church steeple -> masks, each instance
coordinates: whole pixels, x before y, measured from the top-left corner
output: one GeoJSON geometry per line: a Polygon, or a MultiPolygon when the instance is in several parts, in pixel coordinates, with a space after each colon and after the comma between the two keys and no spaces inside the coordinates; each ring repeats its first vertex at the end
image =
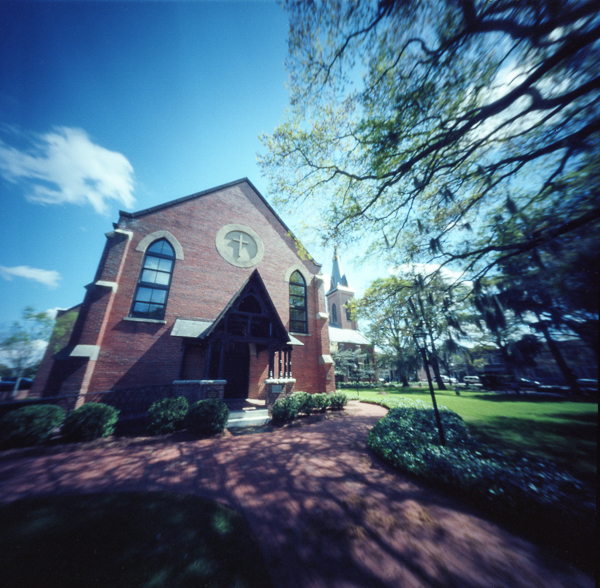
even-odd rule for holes
{"type": "Polygon", "coordinates": [[[330,292],[337,290],[338,286],[349,287],[346,275],[342,273],[342,269],[341,264],[337,250],[337,246],[334,246],[333,266],[332,267],[331,281],[330,292]]]}
{"type": "Polygon", "coordinates": [[[347,277],[343,271],[336,246],[334,250],[331,277],[331,283],[330,288],[326,295],[329,315],[330,319],[330,326],[340,329],[346,329],[357,330],[358,328],[356,321],[352,320],[348,304],[354,297],[354,290],[349,286],[347,277]]]}

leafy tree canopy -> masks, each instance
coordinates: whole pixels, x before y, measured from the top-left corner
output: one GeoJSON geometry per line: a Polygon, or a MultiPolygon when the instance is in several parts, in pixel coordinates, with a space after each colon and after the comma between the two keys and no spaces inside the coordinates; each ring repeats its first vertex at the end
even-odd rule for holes
{"type": "Polygon", "coordinates": [[[0,353],[2,353],[3,360],[10,368],[12,377],[22,377],[29,373],[35,373],[35,368],[41,359],[44,347],[44,343],[50,337],[53,321],[46,312],[38,312],[31,307],[26,307],[22,313],[22,319],[13,323],[7,332],[0,337],[0,353]]]}
{"type": "Polygon", "coordinates": [[[291,105],[285,121],[271,135],[262,137],[267,152],[259,158],[278,204],[296,208],[302,202],[321,213],[317,231],[339,243],[368,234],[373,250],[387,253],[394,262],[431,259],[443,264],[456,264],[475,277],[512,256],[539,250],[564,237],[597,229],[600,210],[598,183],[600,124],[598,115],[600,87],[600,15],[597,0],[385,0],[366,2],[283,0],[290,17],[289,58],[291,105]],[[507,221],[520,217],[519,230],[506,231],[507,221]]]}

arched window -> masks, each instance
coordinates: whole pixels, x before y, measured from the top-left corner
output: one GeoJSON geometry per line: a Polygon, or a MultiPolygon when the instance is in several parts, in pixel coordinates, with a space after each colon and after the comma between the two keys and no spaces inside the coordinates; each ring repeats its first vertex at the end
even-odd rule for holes
{"type": "Polygon", "coordinates": [[[302,275],[299,271],[294,271],[291,276],[289,284],[290,314],[290,331],[298,333],[308,333],[307,310],[307,306],[306,283],[302,275]]]}
{"type": "Polygon", "coordinates": [[[156,319],[160,320],[164,318],[169,289],[174,265],[175,255],[173,248],[166,239],[160,239],[154,243],[147,249],[131,311],[131,317],[156,319]]]}
{"type": "Polygon", "coordinates": [[[337,324],[337,309],[336,304],[334,304],[332,305],[331,316],[331,324],[337,324]]]}
{"type": "Polygon", "coordinates": [[[352,318],[349,303],[345,305],[346,317],[346,318],[348,321],[352,321],[352,318]]]}

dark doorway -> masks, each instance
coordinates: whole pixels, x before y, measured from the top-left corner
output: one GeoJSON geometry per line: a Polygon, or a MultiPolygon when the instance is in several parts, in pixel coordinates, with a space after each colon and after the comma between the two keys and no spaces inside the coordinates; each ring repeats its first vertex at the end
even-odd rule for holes
{"type": "Polygon", "coordinates": [[[216,379],[220,377],[228,382],[225,387],[224,396],[225,399],[234,399],[247,398],[248,394],[249,374],[249,345],[245,343],[225,343],[216,345],[211,360],[211,378],[216,379]],[[221,358],[221,346],[223,346],[223,359],[222,370],[219,376],[219,369],[221,358]]]}

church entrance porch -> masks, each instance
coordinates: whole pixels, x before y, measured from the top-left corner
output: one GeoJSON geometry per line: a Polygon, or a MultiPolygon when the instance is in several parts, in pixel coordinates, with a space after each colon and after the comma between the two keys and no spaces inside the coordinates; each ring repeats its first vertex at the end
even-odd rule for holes
{"type": "Polygon", "coordinates": [[[251,397],[264,397],[266,390],[266,380],[276,378],[292,379],[292,346],[303,344],[289,336],[257,270],[254,271],[240,290],[225,306],[219,315],[213,320],[178,318],[170,335],[183,338],[183,354],[181,372],[182,379],[226,380],[224,399],[241,399],[251,397]]]}
{"type": "Polygon", "coordinates": [[[250,361],[249,346],[247,343],[234,342],[224,342],[215,346],[210,368],[211,374],[219,374],[219,379],[226,380],[224,395],[224,399],[244,399],[248,397],[249,379],[249,365],[250,361]]]}

